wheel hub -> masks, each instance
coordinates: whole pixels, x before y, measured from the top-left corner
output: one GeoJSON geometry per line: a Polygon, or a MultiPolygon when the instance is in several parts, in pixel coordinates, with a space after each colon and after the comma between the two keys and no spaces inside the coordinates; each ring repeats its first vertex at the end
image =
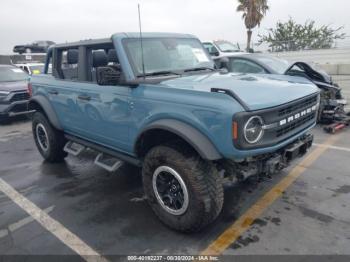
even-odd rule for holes
{"type": "Polygon", "coordinates": [[[39,145],[43,151],[47,151],[49,147],[48,137],[47,132],[43,124],[39,123],[36,127],[36,134],[37,140],[39,144],[39,145]]]}
{"type": "Polygon", "coordinates": [[[157,199],[160,205],[169,213],[175,215],[181,215],[186,212],[189,202],[188,190],[183,180],[179,174],[173,169],[167,166],[160,166],[154,171],[152,185],[153,183],[153,189],[155,193],[157,199]]]}

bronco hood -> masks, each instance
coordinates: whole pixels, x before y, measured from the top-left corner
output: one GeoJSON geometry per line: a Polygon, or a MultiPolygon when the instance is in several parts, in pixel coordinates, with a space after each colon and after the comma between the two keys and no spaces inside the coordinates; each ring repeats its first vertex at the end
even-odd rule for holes
{"type": "Polygon", "coordinates": [[[235,74],[229,73],[225,74],[217,73],[212,73],[210,74],[205,74],[182,77],[164,81],[161,83],[168,87],[175,88],[191,89],[199,91],[210,92],[212,88],[226,89],[231,91],[243,101],[247,105],[250,110],[257,110],[281,105],[301,98],[319,92],[317,86],[305,78],[280,75],[235,74]]]}

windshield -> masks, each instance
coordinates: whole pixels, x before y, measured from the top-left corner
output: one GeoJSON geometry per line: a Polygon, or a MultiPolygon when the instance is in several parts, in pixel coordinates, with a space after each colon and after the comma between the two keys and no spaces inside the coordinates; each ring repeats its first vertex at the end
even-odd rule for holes
{"type": "Polygon", "coordinates": [[[275,71],[279,74],[284,74],[289,67],[290,67],[290,63],[286,60],[281,59],[273,57],[263,56],[257,56],[256,58],[260,63],[265,64],[275,71]]]}
{"type": "Polygon", "coordinates": [[[28,75],[20,69],[19,68],[11,67],[0,67],[0,82],[7,82],[18,81],[22,81],[28,79],[28,75]]]}
{"type": "Polygon", "coordinates": [[[226,41],[216,41],[214,42],[217,47],[223,52],[239,52],[240,50],[240,49],[238,45],[235,45],[230,42],[226,41]]]}
{"type": "MultiPolygon", "coordinates": [[[[195,68],[214,68],[214,64],[208,56],[203,48],[202,44],[197,39],[179,38],[143,38],[143,51],[145,71],[146,74],[150,74],[158,72],[163,72],[167,71],[174,72],[179,72],[195,68]]],[[[123,42],[131,64],[133,67],[135,73],[138,77],[142,75],[142,61],[141,44],[140,39],[125,39],[123,42]]]]}

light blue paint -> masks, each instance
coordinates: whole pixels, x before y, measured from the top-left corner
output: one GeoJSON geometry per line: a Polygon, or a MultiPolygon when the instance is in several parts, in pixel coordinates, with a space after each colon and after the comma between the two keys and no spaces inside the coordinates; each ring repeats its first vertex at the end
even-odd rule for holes
{"type": "MultiPolygon", "coordinates": [[[[210,92],[210,88],[221,88],[233,90],[252,110],[256,110],[278,106],[318,92],[318,88],[308,80],[296,77],[269,75],[245,75],[223,74],[216,72],[212,73],[179,77],[156,84],[141,84],[137,87],[121,86],[102,86],[92,83],[86,83],[58,80],[49,75],[36,75],[32,77],[34,95],[41,95],[49,99],[56,112],[65,132],[82,137],[86,139],[134,156],[134,146],[138,135],[154,121],[162,119],[175,119],[183,122],[197,129],[209,139],[224,158],[233,158],[238,159],[274,151],[290,143],[308,131],[296,134],[283,142],[267,148],[241,151],[235,148],[232,142],[232,118],[235,113],[244,111],[241,105],[231,97],[224,94],[210,92]],[[87,95],[91,97],[91,101],[82,101],[78,100],[78,95],[87,95]],[[53,95],[48,92],[58,90],[60,95],[53,95]]],[[[120,33],[112,36],[112,40],[118,53],[120,63],[128,81],[134,81],[135,77],[122,44],[123,39],[130,37],[138,37],[138,34],[120,33]]],[[[190,35],[151,33],[153,34],[144,34],[144,37],[194,37],[190,35]]]]}

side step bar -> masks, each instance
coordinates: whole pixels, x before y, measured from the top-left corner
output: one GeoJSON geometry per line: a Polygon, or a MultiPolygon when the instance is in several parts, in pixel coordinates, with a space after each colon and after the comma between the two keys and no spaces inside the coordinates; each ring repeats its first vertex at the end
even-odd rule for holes
{"type": "Polygon", "coordinates": [[[101,166],[100,167],[105,169],[110,172],[113,172],[120,168],[123,164],[123,163],[125,163],[118,159],[104,155],[104,153],[99,153],[94,162],[97,166],[101,166]]]}
{"type": "Polygon", "coordinates": [[[68,141],[65,146],[64,149],[64,151],[75,156],[78,156],[80,153],[86,149],[86,147],[80,144],[74,143],[76,142],[68,141]]]}
{"type": "MultiPolygon", "coordinates": [[[[87,141],[83,139],[70,135],[65,135],[66,139],[70,142],[77,144],[86,148],[90,148],[98,152],[103,153],[103,154],[97,161],[97,162],[101,162],[107,164],[103,161],[109,156],[115,159],[117,159],[122,162],[126,162],[136,166],[142,166],[142,162],[138,159],[132,156],[114,150],[97,144],[92,142],[87,141]]],[[[107,161],[109,167],[110,166],[109,161],[107,161]]]]}

